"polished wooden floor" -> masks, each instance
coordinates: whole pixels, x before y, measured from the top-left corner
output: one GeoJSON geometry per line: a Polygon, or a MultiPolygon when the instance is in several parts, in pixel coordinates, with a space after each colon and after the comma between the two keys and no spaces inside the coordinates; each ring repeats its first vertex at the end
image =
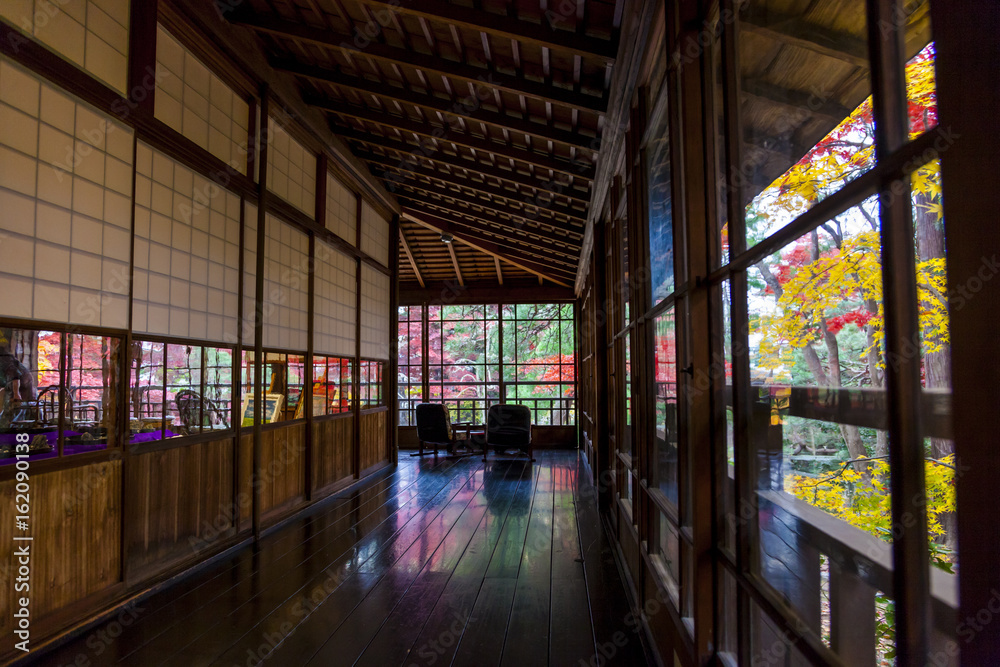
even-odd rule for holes
{"type": "Polygon", "coordinates": [[[369,666],[494,665],[529,666],[644,665],[648,663],[626,602],[623,585],[597,518],[596,498],[576,451],[536,451],[537,461],[499,460],[485,464],[477,457],[454,460],[406,457],[363,490],[326,502],[322,507],[266,536],[257,548],[249,547],[140,602],[134,612],[96,627],[38,660],[43,665],[137,665],[362,665],[369,666]]]}

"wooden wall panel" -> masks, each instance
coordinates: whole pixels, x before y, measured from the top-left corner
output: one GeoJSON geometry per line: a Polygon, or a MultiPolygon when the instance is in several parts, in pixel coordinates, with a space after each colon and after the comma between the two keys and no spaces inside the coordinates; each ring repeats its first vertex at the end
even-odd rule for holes
{"type": "Polygon", "coordinates": [[[387,432],[389,410],[386,408],[381,410],[362,414],[360,418],[360,468],[362,472],[372,466],[388,459],[387,432]]]}
{"type": "MultiPolygon", "coordinates": [[[[32,535],[32,542],[14,541],[14,514],[10,504],[3,514],[6,519],[0,523],[0,610],[0,655],[10,655],[14,648],[13,615],[16,597],[23,597],[25,593],[14,591],[18,567],[13,553],[20,545],[31,544],[30,603],[33,644],[43,631],[46,616],[90,596],[110,589],[121,581],[120,541],[121,509],[121,460],[114,460],[35,476],[29,471],[30,528],[28,532],[17,531],[17,535],[32,535]]],[[[16,480],[0,481],[0,497],[7,503],[14,504],[16,480]]],[[[90,610],[80,609],[80,616],[90,610]]]]}
{"type": "Polygon", "coordinates": [[[319,490],[352,477],[353,473],[352,467],[353,459],[352,452],[354,439],[354,416],[350,416],[313,422],[313,460],[311,485],[313,489],[319,490]]]}
{"type": "Polygon", "coordinates": [[[262,507],[262,514],[279,514],[305,500],[305,423],[299,422],[267,430],[262,433],[261,451],[262,507]]]}
{"type": "Polygon", "coordinates": [[[239,511],[239,528],[240,532],[252,529],[253,517],[253,439],[252,430],[245,429],[241,432],[239,448],[240,452],[238,477],[239,491],[238,497],[239,511]]]}
{"type": "Polygon", "coordinates": [[[129,459],[127,483],[130,499],[126,512],[127,579],[131,585],[174,564],[198,557],[205,557],[227,538],[234,534],[233,526],[236,512],[232,498],[234,441],[231,437],[219,440],[137,455],[129,459]]]}

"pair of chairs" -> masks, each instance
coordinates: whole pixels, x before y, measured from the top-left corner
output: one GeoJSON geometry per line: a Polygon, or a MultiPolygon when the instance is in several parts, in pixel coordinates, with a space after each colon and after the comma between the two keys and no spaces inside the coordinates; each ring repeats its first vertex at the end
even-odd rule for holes
{"type": "Polygon", "coordinates": [[[425,445],[429,445],[436,458],[438,447],[445,446],[450,456],[465,456],[471,454],[471,450],[465,453],[457,453],[459,442],[453,427],[464,427],[469,441],[465,446],[471,448],[473,439],[481,439],[484,462],[491,447],[497,454],[512,450],[523,452],[533,462],[531,431],[531,412],[526,406],[513,404],[495,404],[488,409],[485,432],[477,434],[468,422],[452,423],[447,406],[433,403],[421,403],[416,406],[417,433],[420,444],[420,451],[410,456],[424,456],[425,445]]]}

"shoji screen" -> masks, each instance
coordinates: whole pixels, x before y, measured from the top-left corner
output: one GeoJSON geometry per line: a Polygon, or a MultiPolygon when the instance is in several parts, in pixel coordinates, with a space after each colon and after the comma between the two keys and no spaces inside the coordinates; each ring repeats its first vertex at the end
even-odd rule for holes
{"type": "Polygon", "coordinates": [[[308,262],[309,256],[308,235],[268,214],[267,218],[265,247],[263,343],[265,347],[299,351],[307,350],[308,305],[308,262]]]}
{"type": "Polygon", "coordinates": [[[327,173],[327,182],[326,223],[327,228],[352,245],[356,245],[357,213],[357,199],[354,193],[331,174],[327,173]]]}
{"type": "Polygon", "coordinates": [[[37,39],[47,47],[106,83],[123,95],[127,87],[127,58],[128,50],[129,0],[4,0],[0,5],[0,15],[11,24],[37,39]]]}
{"type": "Polygon", "coordinates": [[[0,232],[4,260],[0,264],[0,315],[122,328],[127,328],[131,210],[133,131],[115,122],[7,60],[0,57],[0,232]]]}
{"type": "Polygon", "coordinates": [[[314,342],[314,351],[319,354],[353,357],[355,353],[356,291],[356,260],[338,251],[332,246],[317,240],[315,249],[314,342]]]}
{"type": "Polygon", "coordinates": [[[389,223],[383,218],[366,202],[362,202],[361,231],[361,250],[384,265],[388,267],[389,245],[389,223]]]}
{"type": "Polygon", "coordinates": [[[243,346],[252,348],[255,344],[255,331],[254,327],[256,315],[255,305],[256,285],[256,261],[258,209],[254,204],[244,203],[244,259],[243,282],[243,315],[242,324],[243,346]]]}
{"type": "Polygon", "coordinates": [[[140,142],[137,149],[135,212],[135,252],[133,322],[133,331],[219,341],[235,340],[238,310],[240,202],[237,196],[153,149],[140,142]]]}
{"type": "Polygon", "coordinates": [[[158,70],[154,107],[156,117],[243,174],[246,170],[249,112],[248,104],[160,26],[157,33],[156,55],[158,70]]]}
{"type": "Polygon", "coordinates": [[[361,357],[387,360],[389,356],[390,315],[389,311],[390,297],[390,277],[365,264],[361,266],[361,357]]]}
{"type": "Polygon", "coordinates": [[[268,131],[267,184],[269,190],[311,217],[315,216],[316,160],[315,155],[287,133],[274,119],[268,117],[268,131]]]}

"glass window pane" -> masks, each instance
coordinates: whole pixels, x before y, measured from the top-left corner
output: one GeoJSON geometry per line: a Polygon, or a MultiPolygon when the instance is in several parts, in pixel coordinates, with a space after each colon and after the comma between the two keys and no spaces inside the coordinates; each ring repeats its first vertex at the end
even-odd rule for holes
{"type": "Polygon", "coordinates": [[[305,407],[303,402],[305,379],[305,357],[301,355],[288,355],[287,388],[287,394],[285,414],[285,419],[296,419],[305,418],[305,407]]]}
{"type": "Polygon", "coordinates": [[[164,437],[168,438],[201,433],[204,406],[201,400],[202,350],[201,346],[177,345],[167,346],[166,404],[165,427],[164,437]]]}
{"type": "Polygon", "coordinates": [[[330,405],[332,400],[336,400],[336,382],[332,382],[328,368],[329,358],[322,356],[314,356],[313,360],[312,387],[312,411],[313,417],[325,416],[331,412],[330,405]]]}
{"type": "MultiPolygon", "coordinates": [[[[984,255],[983,264],[969,271],[965,283],[960,283],[953,294],[948,293],[946,254],[946,227],[941,196],[941,176],[939,160],[934,160],[914,172],[911,177],[912,212],[915,235],[915,257],[923,394],[926,418],[923,424],[925,439],[925,476],[931,563],[947,571],[958,570],[958,549],[954,487],[956,461],[954,443],[950,438],[950,400],[952,390],[949,305],[959,308],[981,288],[983,275],[992,276],[994,268],[984,273],[988,260],[984,255]]],[[[957,575],[949,583],[957,588],[957,575]]]]}
{"type": "Polygon", "coordinates": [[[832,586],[852,584],[831,578],[829,563],[844,562],[850,553],[864,553],[873,563],[871,571],[860,574],[854,590],[863,591],[864,618],[852,613],[857,622],[876,624],[875,584],[890,576],[893,525],[886,431],[885,357],[882,347],[882,270],[877,201],[872,198],[824,224],[753,267],[749,272],[750,354],[753,395],[750,430],[751,452],[756,470],[756,492],[757,570],[804,618],[818,638],[829,632],[822,613],[822,600],[832,586]],[[841,519],[843,526],[834,539],[820,547],[805,527],[826,519],[822,513],[841,519]]]}
{"type": "Polygon", "coordinates": [[[655,371],[655,382],[656,446],[654,454],[654,464],[656,485],[673,504],[678,503],[678,464],[676,339],[674,309],[671,308],[656,318],[654,335],[655,371]]]}
{"type": "Polygon", "coordinates": [[[72,400],[72,422],[66,425],[63,455],[93,451],[115,445],[119,385],[119,356],[121,343],[118,338],[78,334],[67,334],[67,367],[66,378],[68,398],[72,400]]]}
{"type": "Polygon", "coordinates": [[[70,417],[69,396],[64,392],[61,398],[59,390],[61,334],[55,332],[6,328],[0,328],[0,464],[14,462],[17,454],[27,454],[33,459],[57,457],[60,399],[63,403],[63,415],[70,417]],[[20,433],[29,436],[26,450],[17,448],[20,433]]]}
{"type": "Polygon", "coordinates": [[[202,392],[203,400],[201,419],[203,431],[219,431],[231,429],[233,398],[233,350],[228,348],[205,347],[204,383],[202,392]]]}
{"type": "Polygon", "coordinates": [[[161,439],[163,435],[163,421],[165,402],[164,381],[165,383],[164,369],[166,347],[163,343],[135,340],[132,344],[129,424],[131,435],[130,442],[138,443],[161,439]]]}
{"type": "Polygon", "coordinates": [[[249,427],[253,426],[254,411],[252,407],[252,402],[254,395],[254,351],[243,350],[240,370],[241,376],[241,407],[240,411],[241,421],[241,427],[249,427]]]}
{"type": "Polygon", "coordinates": [[[905,70],[908,105],[909,133],[912,138],[935,127],[937,123],[937,109],[935,67],[935,50],[934,43],[929,41],[929,20],[925,19],[917,24],[908,24],[907,46],[909,51],[915,48],[914,44],[923,44],[922,48],[906,62],[905,70]]]}
{"type": "Polygon", "coordinates": [[[846,0],[836,6],[836,21],[830,20],[831,2],[814,2],[793,17],[764,3],[743,3],[740,13],[741,28],[739,41],[743,162],[729,177],[741,190],[746,209],[747,241],[748,248],[781,228],[820,200],[841,189],[847,183],[870,169],[874,163],[874,133],[869,76],[858,76],[858,67],[867,68],[866,8],[864,0],[846,0]],[[783,37],[788,34],[808,34],[827,45],[829,50],[805,48],[802,41],[789,41],[783,37]],[[831,54],[836,50],[848,56],[839,59],[831,54]]]}
{"type": "Polygon", "coordinates": [[[671,174],[668,120],[669,116],[665,108],[652,127],[648,145],[646,145],[649,230],[650,269],[653,305],[657,304],[674,291],[674,268],[672,214],[671,174]]]}

